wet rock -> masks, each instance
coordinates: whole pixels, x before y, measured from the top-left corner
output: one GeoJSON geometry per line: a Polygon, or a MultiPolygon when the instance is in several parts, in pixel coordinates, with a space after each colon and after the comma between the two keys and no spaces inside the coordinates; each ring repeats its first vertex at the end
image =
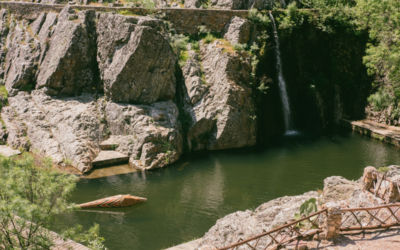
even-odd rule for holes
{"type": "Polygon", "coordinates": [[[242,44],[246,44],[250,41],[253,27],[253,23],[249,20],[234,16],[230,21],[225,27],[223,33],[223,37],[227,40],[232,44],[238,43],[242,44]]]}
{"type": "Polygon", "coordinates": [[[214,43],[201,46],[201,62],[203,67],[205,82],[201,82],[197,77],[192,77],[192,75],[197,76],[198,68],[194,60],[190,60],[184,68],[185,86],[182,85],[182,92],[180,97],[182,109],[182,116],[185,117],[185,124],[189,148],[195,150],[199,150],[205,148],[212,150],[241,147],[250,146],[256,144],[256,125],[251,117],[254,116],[254,105],[252,97],[252,89],[246,85],[250,82],[251,67],[249,54],[245,52],[226,53],[220,45],[217,39],[214,43]],[[193,104],[200,96],[202,97],[197,103],[193,104]]]}
{"type": "Polygon", "coordinates": [[[124,16],[112,13],[104,13],[100,15],[97,27],[98,39],[98,52],[97,56],[99,64],[101,78],[104,84],[104,92],[113,102],[138,103],[149,104],[157,101],[173,99],[175,92],[175,63],[176,59],[171,50],[168,40],[167,34],[164,30],[164,26],[161,20],[145,17],[124,16]]]}
{"type": "MultiPolygon", "coordinates": [[[[197,249],[203,246],[210,245],[220,248],[238,242],[239,239],[246,239],[256,235],[261,234],[264,230],[268,231],[275,227],[282,225],[285,222],[294,219],[294,214],[298,212],[301,204],[306,200],[318,197],[318,193],[313,191],[297,196],[287,196],[272,200],[259,206],[254,212],[249,210],[236,212],[228,215],[223,218],[218,220],[216,224],[206,233],[197,249]]],[[[265,246],[270,242],[263,238],[259,243],[259,246],[265,246]]]]}
{"type": "Polygon", "coordinates": [[[112,102],[107,103],[104,109],[107,119],[107,123],[112,140],[120,146],[115,150],[130,157],[129,164],[137,169],[144,170],[163,167],[176,161],[182,153],[182,144],[181,125],[177,119],[178,115],[178,108],[171,100],[166,102],[160,102],[149,105],[140,105],[120,104],[112,102]]]}
{"type": "Polygon", "coordinates": [[[326,178],[324,181],[323,197],[320,201],[324,203],[329,202],[336,202],[342,200],[346,200],[350,198],[353,194],[355,190],[355,189],[359,189],[361,188],[360,184],[353,181],[350,181],[340,176],[333,176],[326,178]]]}
{"type": "MultiPolygon", "coordinates": [[[[95,10],[80,11],[79,13],[67,6],[63,9],[59,15],[58,22],[53,34],[50,39],[50,46],[46,54],[43,59],[37,79],[36,89],[42,88],[51,89],[47,93],[52,95],[57,94],[63,94],[70,95],[82,93],[82,91],[90,91],[94,86],[94,73],[92,68],[95,63],[96,54],[95,51],[95,10]]],[[[46,37],[45,30],[40,36],[46,37]]],[[[52,19],[46,25],[51,24],[52,19]]]]}

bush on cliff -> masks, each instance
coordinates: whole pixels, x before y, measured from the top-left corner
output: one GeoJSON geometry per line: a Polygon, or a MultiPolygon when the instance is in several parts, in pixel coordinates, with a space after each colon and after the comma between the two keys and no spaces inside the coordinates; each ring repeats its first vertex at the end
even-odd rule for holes
{"type": "MultiPolygon", "coordinates": [[[[48,249],[54,245],[53,239],[46,229],[51,225],[57,215],[70,212],[76,208],[67,200],[76,185],[77,177],[72,175],[62,174],[52,168],[52,160],[47,158],[37,161],[26,152],[19,158],[8,158],[0,156],[0,249],[48,249]]],[[[93,249],[104,249],[102,243],[103,239],[98,236],[99,226],[97,225],[86,233],[73,229],[68,231],[67,235],[73,239],[77,239],[81,242],[86,244],[93,249]]]]}

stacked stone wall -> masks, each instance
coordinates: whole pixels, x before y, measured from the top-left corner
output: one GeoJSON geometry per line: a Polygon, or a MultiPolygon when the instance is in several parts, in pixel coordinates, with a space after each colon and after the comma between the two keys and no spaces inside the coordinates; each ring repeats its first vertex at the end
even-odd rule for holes
{"type": "MultiPolygon", "coordinates": [[[[169,21],[173,24],[178,33],[191,34],[196,34],[199,26],[204,26],[213,32],[222,32],[226,24],[230,21],[232,17],[236,16],[245,18],[248,14],[248,10],[218,10],[196,9],[182,9],[168,8],[149,10],[141,8],[108,7],[96,6],[88,6],[72,5],[71,8],[78,10],[84,10],[93,9],[97,11],[108,12],[128,12],[134,15],[144,15],[151,14],[159,16],[164,20],[169,21]]],[[[41,12],[60,12],[66,5],[58,4],[53,5],[49,4],[44,4],[20,2],[0,2],[0,8],[7,9],[13,14],[25,19],[32,20],[36,19],[41,12]]]]}

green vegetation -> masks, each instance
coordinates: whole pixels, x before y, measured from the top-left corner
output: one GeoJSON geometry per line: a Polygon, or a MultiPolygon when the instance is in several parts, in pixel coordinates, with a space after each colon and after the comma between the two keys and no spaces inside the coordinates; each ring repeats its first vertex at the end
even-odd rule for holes
{"type": "MultiPolygon", "coordinates": [[[[301,25],[306,22],[312,24],[320,30],[329,34],[335,34],[344,28],[348,34],[360,34],[367,32],[369,37],[364,56],[363,61],[369,75],[375,79],[372,86],[375,92],[370,95],[368,102],[375,111],[380,111],[387,110],[391,119],[398,119],[400,114],[400,21],[400,2],[391,0],[358,0],[354,1],[346,0],[300,0],[301,4],[297,6],[295,1],[288,5],[287,9],[284,13],[279,15],[276,19],[283,34],[290,33],[301,25]]],[[[249,14],[249,18],[256,23],[261,23],[263,19],[261,14],[253,11],[249,14]]]]}
{"type": "Polygon", "coordinates": [[[389,170],[389,168],[387,167],[380,167],[377,169],[378,173],[383,174],[388,172],[389,170]]]}
{"type": "MultiPolygon", "coordinates": [[[[58,215],[70,212],[76,209],[73,205],[68,202],[68,198],[76,186],[77,177],[73,175],[62,174],[52,168],[52,159],[46,158],[39,162],[40,167],[35,164],[35,159],[27,153],[23,153],[21,157],[15,158],[8,158],[0,156],[0,200],[0,249],[50,249],[54,244],[53,240],[45,228],[48,228],[58,215]]],[[[70,238],[86,244],[92,249],[105,249],[102,243],[105,240],[98,236],[99,229],[98,225],[86,232],[78,231],[75,229],[68,230],[66,234],[70,238]]]]}
{"type": "MultiPolygon", "coordinates": [[[[315,198],[310,198],[312,199],[307,200],[303,203],[302,204],[299,209],[299,213],[295,213],[295,219],[298,220],[302,218],[302,216],[307,216],[313,213],[318,211],[315,198]]],[[[305,227],[307,226],[308,222],[304,221],[301,222],[296,225],[300,228],[305,227]]],[[[313,220],[313,218],[310,219],[313,220]]]]}
{"type": "Polygon", "coordinates": [[[8,92],[5,86],[4,85],[0,85],[0,92],[1,98],[5,101],[1,102],[0,101],[0,106],[2,103],[6,103],[7,105],[8,101],[8,92]]]}

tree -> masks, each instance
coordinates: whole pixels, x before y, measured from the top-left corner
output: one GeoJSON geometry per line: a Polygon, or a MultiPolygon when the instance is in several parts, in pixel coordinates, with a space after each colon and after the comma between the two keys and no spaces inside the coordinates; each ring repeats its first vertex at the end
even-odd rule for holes
{"type": "MultiPolygon", "coordinates": [[[[57,215],[70,212],[76,209],[67,199],[76,186],[77,177],[73,175],[62,174],[52,168],[52,160],[48,158],[38,161],[28,153],[24,153],[20,158],[8,158],[0,156],[0,249],[48,249],[54,245],[47,229],[57,215]]],[[[78,237],[79,242],[86,243],[91,249],[104,249],[102,243],[103,239],[98,237],[99,226],[95,225],[87,234],[80,234],[88,237],[78,237]]],[[[65,234],[74,240],[81,232],[71,229],[65,234]]]]}

